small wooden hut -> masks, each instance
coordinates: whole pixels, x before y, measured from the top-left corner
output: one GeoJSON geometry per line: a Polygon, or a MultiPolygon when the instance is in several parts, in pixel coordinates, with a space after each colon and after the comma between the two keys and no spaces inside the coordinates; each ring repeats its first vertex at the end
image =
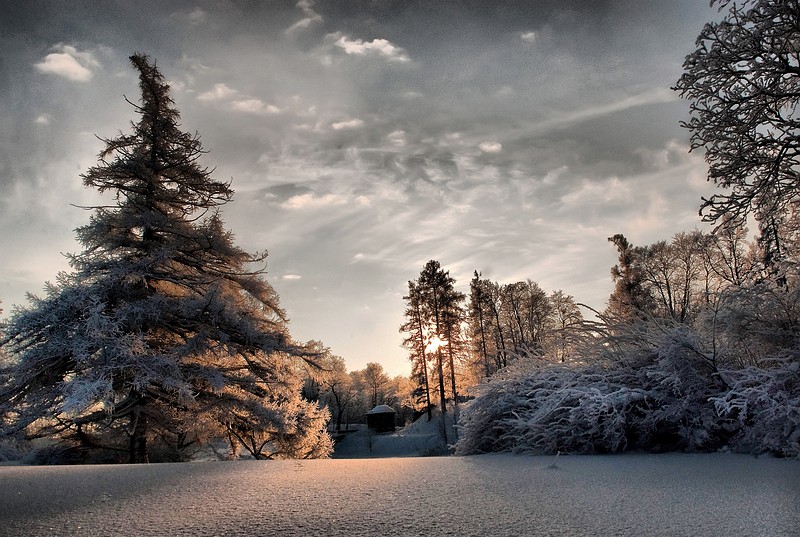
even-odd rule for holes
{"type": "Polygon", "coordinates": [[[391,407],[387,405],[378,405],[366,414],[367,428],[376,432],[390,432],[395,430],[396,411],[391,407]]]}

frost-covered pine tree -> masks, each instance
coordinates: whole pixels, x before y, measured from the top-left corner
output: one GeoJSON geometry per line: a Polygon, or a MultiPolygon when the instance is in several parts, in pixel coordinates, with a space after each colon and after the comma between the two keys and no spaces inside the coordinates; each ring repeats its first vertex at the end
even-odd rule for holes
{"type": "Polygon", "coordinates": [[[198,136],[181,131],[168,83],[147,56],[135,55],[130,58],[140,77],[141,102],[133,105],[140,118],[129,133],[108,140],[97,164],[82,176],[85,185],[111,195],[114,202],[94,208],[90,222],[76,231],[84,251],[68,257],[74,271],[59,274],[55,283],[46,285],[44,298],[31,297],[31,305],[14,311],[1,342],[12,358],[0,374],[0,424],[5,435],[21,431],[36,435],[54,435],[82,448],[117,450],[134,462],[145,462],[153,448],[170,448],[173,453],[210,438],[250,439],[257,443],[259,457],[326,456],[332,444],[324,431],[326,412],[300,399],[297,361],[302,361],[306,351],[291,341],[276,291],[263,279],[263,268],[250,269],[253,263],[262,265],[267,253],[252,255],[236,247],[216,211],[234,195],[229,184],[212,180],[210,170],[198,164],[203,151],[198,136]]]}

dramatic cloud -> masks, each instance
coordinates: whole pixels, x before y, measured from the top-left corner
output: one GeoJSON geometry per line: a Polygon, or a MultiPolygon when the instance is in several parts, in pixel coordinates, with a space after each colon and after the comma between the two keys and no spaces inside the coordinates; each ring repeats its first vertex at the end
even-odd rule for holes
{"type": "Polygon", "coordinates": [[[206,23],[209,18],[209,14],[200,7],[196,7],[191,10],[184,10],[173,13],[171,17],[176,20],[180,21],[192,27],[196,27],[206,23]]]}
{"type": "Polygon", "coordinates": [[[282,2],[203,2],[179,6],[151,1],[145,11],[120,2],[71,3],[68,11],[47,2],[8,2],[0,19],[0,92],[8,106],[0,107],[0,231],[0,295],[5,315],[68,265],[60,252],[81,252],[72,230],[87,222],[88,214],[69,205],[108,204],[82,185],[79,174],[95,164],[103,144],[93,135],[113,136],[136,116],[122,96],[137,102],[137,79],[126,58],[135,51],[147,52],[169,79],[184,130],[200,133],[207,154],[200,157],[218,180],[232,180],[235,197],[220,213],[242,249],[269,252],[268,275],[291,319],[291,334],[299,340],[320,339],[354,369],[376,360],[394,374],[408,373],[408,359],[400,344],[405,287],[431,258],[441,262],[465,293],[474,270],[503,283],[531,278],[547,290],[560,289],[601,310],[613,286],[608,273],[617,256],[605,238],[623,232],[634,244],[647,244],[698,225],[699,197],[712,194],[702,153],[687,153],[688,134],[678,124],[687,118],[687,105],[671,91],[703,22],[718,19],[716,9],[696,0],[605,2],[570,0],[488,2],[478,11],[462,2],[299,1],[282,2]],[[43,53],[41,44],[62,43],[43,53]]]}
{"type": "Polygon", "coordinates": [[[204,102],[209,102],[222,103],[235,112],[239,112],[256,115],[273,115],[281,112],[280,108],[272,104],[269,104],[260,99],[243,95],[237,90],[230,87],[224,83],[217,83],[209,90],[198,95],[197,99],[204,102]]]}
{"type": "Polygon", "coordinates": [[[49,53],[42,62],[34,64],[34,67],[41,72],[55,75],[63,77],[73,81],[86,82],[92,79],[93,75],[92,68],[99,68],[100,64],[90,52],[80,52],[74,47],[67,45],[60,44],[52,47],[60,52],[49,53]]]}

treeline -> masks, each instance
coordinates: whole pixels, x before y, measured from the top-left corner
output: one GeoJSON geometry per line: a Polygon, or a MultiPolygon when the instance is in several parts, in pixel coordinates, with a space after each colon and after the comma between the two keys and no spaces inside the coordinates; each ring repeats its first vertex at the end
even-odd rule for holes
{"type": "MultiPolygon", "coordinates": [[[[430,420],[435,406],[445,415],[452,404],[452,412],[457,414],[459,401],[463,399],[462,392],[488,378],[517,359],[532,352],[549,352],[560,361],[565,361],[571,351],[571,344],[567,336],[567,328],[581,321],[582,315],[572,297],[559,290],[548,294],[532,280],[502,285],[484,278],[476,271],[470,285],[470,298],[456,289],[456,280],[435,260],[430,260],[423,268],[418,278],[408,282],[408,293],[404,298],[406,304],[405,321],[399,330],[404,334],[403,344],[408,351],[412,366],[413,393],[415,406],[426,411],[430,420]]],[[[447,440],[447,433],[443,428],[442,435],[447,440]]]]}
{"type": "Polygon", "coordinates": [[[582,321],[583,316],[573,297],[559,290],[547,294],[537,283],[529,279],[509,284],[501,284],[485,279],[476,271],[470,283],[470,300],[468,308],[468,332],[472,344],[473,358],[470,365],[474,376],[490,377],[500,369],[510,364],[516,357],[534,350],[548,349],[558,361],[566,361],[570,352],[570,346],[566,336],[566,329],[582,321]]]}
{"type": "Polygon", "coordinates": [[[309,401],[316,402],[330,411],[330,419],[329,430],[338,433],[349,430],[351,424],[364,423],[366,413],[379,405],[388,405],[397,411],[396,418],[397,425],[404,425],[414,418],[414,404],[412,394],[412,388],[409,377],[402,375],[391,377],[386,373],[382,365],[374,362],[368,363],[363,370],[348,371],[343,358],[333,354],[320,342],[310,342],[308,347],[315,350],[315,368],[306,368],[302,396],[309,401]]]}
{"type": "Polygon", "coordinates": [[[500,451],[544,453],[602,453],[626,451],[714,451],[719,449],[800,457],[800,276],[797,241],[784,243],[782,262],[769,261],[758,241],[745,241],[746,229],[740,228],[736,233],[712,235],[697,232],[677,234],[672,240],[634,247],[621,234],[608,239],[618,247],[619,263],[611,270],[616,284],[607,309],[596,318],[573,324],[563,334],[571,344],[571,354],[564,364],[548,351],[530,352],[479,388],[479,396],[461,416],[462,433],[456,451],[460,454],[500,451]]]}

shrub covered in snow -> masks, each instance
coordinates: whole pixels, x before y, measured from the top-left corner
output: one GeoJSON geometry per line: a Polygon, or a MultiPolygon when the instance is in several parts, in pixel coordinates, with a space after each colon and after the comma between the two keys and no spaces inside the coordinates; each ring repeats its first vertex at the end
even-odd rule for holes
{"type": "Polygon", "coordinates": [[[797,291],[778,290],[767,284],[736,290],[736,294],[719,301],[711,312],[691,326],[661,319],[649,319],[626,324],[585,323],[580,352],[581,363],[554,365],[541,357],[518,361],[514,368],[478,388],[478,396],[462,414],[457,454],[503,451],[530,453],[612,453],[632,450],[655,451],[710,451],[726,448],[736,451],[800,457],[800,340],[796,313],[800,302],[797,291]],[[747,337],[744,324],[752,331],[750,345],[736,345],[747,337]],[[764,309],[765,301],[776,305],[764,309]]]}

